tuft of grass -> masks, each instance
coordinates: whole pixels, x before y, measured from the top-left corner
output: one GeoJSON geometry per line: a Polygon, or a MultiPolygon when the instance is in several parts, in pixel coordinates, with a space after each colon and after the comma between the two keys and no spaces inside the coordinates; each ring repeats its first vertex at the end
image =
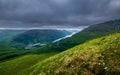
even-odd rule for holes
{"type": "Polygon", "coordinates": [[[120,73],[120,58],[119,60],[120,54],[120,33],[116,33],[118,34],[115,34],[107,36],[89,41],[81,45],[79,45],[75,47],[61,53],[51,57],[38,63],[31,71],[30,73],[26,74],[23,73],[22,75],[114,75],[119,75],[120,73]]]}

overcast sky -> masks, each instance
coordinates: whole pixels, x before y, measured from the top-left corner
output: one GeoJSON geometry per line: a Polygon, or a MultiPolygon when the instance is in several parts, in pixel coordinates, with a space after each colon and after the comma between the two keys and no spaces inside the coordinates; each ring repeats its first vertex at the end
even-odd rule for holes
{"type": "Polygon", "coordinates": [[[18,27],[19,28],[29,28],[38,27],[42,28],[47,27],[68,27],[66,28],[72,27],[76,27],[88,25],[97,23],[120,18],[120,0],[0,0],[0,28],[14,28],[18,27]]]}

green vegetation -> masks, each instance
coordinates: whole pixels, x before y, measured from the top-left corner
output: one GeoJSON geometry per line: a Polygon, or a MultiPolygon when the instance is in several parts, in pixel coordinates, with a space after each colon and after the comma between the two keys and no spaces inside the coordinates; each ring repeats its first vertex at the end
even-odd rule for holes
{"type": "Polygon", "coordinates": [[[3,75],[16,75],[22,71],[32,66],[38,62],[39,62],[45,59],[46,58],[51,57],[49,56],[53,55],[57,53],[47,53],[49,54],[45,53],[47,54],[41,54],[39,55],[35,54],[31,55],[33,54],[23,56],[12,60],[1,63],[0,64],[0,74],[3,75]]]}
{"type": "Polygon", "coordinates": [[[17,49],[6,46],[0,46],[0,62],[2,62],[6,60],[20,56],[31,53],[30,51],[24,50],[17,50],[17,49]]]}
{"type": "MultiPolygon", "coordinates": [[[[61,53],[57,55],[51,57],[37,64],[35,65],[37,65],[34,69],[34,70],[29,73],[31,75],[63,75],[114,75],[119,75],[120,73],[120,58],[119,60],[120,54],[120,33],[112,35],[111,35],[100,38],[90,41],[86,42],[85,44],[79,45],[75,47],[61,53]]],[[[24,74],[25,72],[21,75],[28,75],[28,74],[24,74]]]]}

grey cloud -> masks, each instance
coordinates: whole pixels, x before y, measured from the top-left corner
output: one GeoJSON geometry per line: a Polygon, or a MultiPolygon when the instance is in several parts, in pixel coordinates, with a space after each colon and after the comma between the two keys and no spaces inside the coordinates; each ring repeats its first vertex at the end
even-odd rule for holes
{"type": "Polygon", "coordinates": [[[0,0],[0,27],[36,27],[51,26],[57,25],[60,26],[65,26],[69,27],[74,26],[88,25],[105,21],[115,19],[120,18],[120,0],[0,0]]]}

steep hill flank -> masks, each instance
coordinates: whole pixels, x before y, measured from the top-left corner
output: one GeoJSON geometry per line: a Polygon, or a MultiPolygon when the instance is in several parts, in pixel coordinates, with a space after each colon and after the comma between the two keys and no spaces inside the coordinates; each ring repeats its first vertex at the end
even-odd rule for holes
{"type": "Polygon", "coordinates": [[[81,45],[79,45],[64,52],[54,56],[44,61],[39,63],[35,69],[29,74],[32,75],[93,75],[91,74],[96,75],[119,75],[120,73],[120,58],[119,60],[120,54],[120,33],[112,35],[111,35],[100,38],[93,40],[81,45]]]}

